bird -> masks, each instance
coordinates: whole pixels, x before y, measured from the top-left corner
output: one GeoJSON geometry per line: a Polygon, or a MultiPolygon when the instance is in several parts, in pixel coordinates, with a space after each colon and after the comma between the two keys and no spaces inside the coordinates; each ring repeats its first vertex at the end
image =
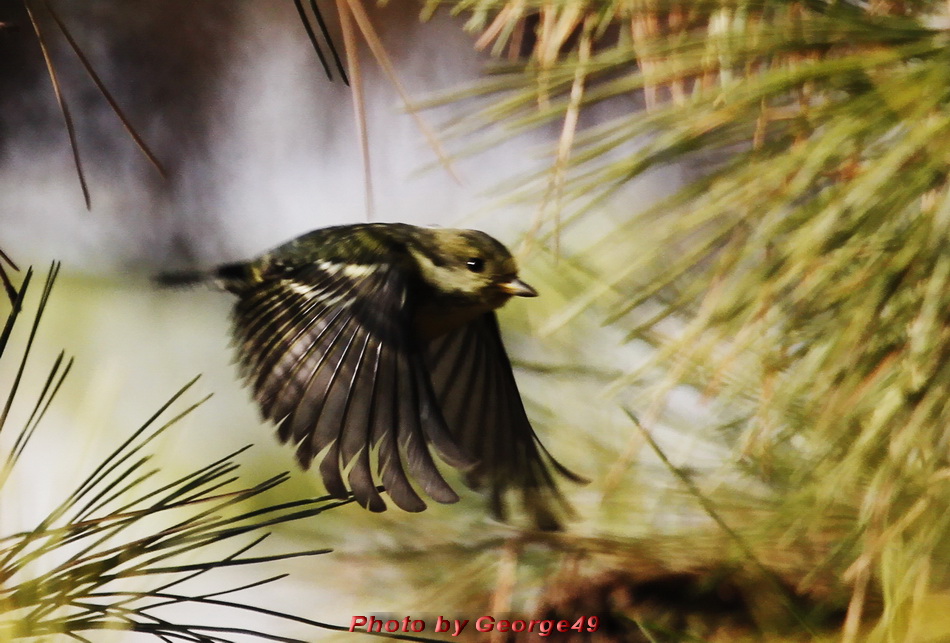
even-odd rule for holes
{"type": "Polygon", "coordinates": [[[495,311],[514,297],[536,297],[537,291],[519,278],[516,260],[500,241],[477,230],[420,227],[402,223],[366,223],[334,226],[311,231],[249,261],[224,264],[207,271],[162,274],[157,280],[168,287],[210,282],[238,297],[232,313],[233,337],[240,374],[251,391],[264,419],[276,425],[280,441],[295,446],[297,462],[306,470],[319,460],[318,471],[330,496],[352,497],[372,513],[387,510],[382,489],[396,506],[408,512],[420,512],[428,507],[413,482],[430,498],[442,504],[460,500],[441,472],[433,456],[462,472],[466,486],[487,493],[492,516],[509,522],[509,492],[520,494],[522,508],[539,530],[557,530],[574,511],[559,487],[559,477],[581,484],[588,481],[558,462],[541,443],[528,418],[500,332],[495,311]]]}

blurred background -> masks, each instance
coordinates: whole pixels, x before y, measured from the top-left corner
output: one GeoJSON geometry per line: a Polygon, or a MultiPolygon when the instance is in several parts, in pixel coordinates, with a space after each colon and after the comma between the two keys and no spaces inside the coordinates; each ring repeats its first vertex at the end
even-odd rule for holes
{"type": "MultiPolygon", "coordinates": [[[[161,476],[176,479],[251,443],[239,459],[248,485],[289,470],[289,480],[250,508],[323,495],[318,476],[298,471],[237,380],[229,344],[230,296],[207,289],[160,290],[150,280],[158,272],[246,259],[316,227],[373,220],[482,229],[514,249],[539,299],[512,302],[500,316],[529,415],[550,452],[592,483],[564,488],[579,514],[563,533],[543,534],[493,521],[477,493],[465,491],[458,505],[372,515],[352,505],[272,526],[271,550],[334,549],[315,558],[269,561],[265,570],[224,567],[200,591],[222,591],[289,570],[290,578],[241,595],[254,605],[346,627],[353,615],[556,618],[601,617],[600,632],[549,637],[563,641],[950,640],[945,619],[945,530],[939,508],[946,492],[947,290],[945,164],[938,144],[947,133],[938,9],[850,8],[769,3],[752,12],[664,3],[650,8],[543,3],[320,3],[330,39],[320,33],[311,5],[280,2],[102,0],[71,4],[5,0],[0,2],[0,248],[21,270],[4,269],[17,289],[28,265],[38,271],[0,364],[0,386],[20,391],[3,416],[6,427],[26,426],[60,349],[76,361],[2,492],[2,535],[33,531],[76,484],[195,375],[202,375],[169,412],[213,396],[150,444],[161,476]],[[33,341],[30,326],[47,268],[55,259],[63,265],[33,341]],[[88,70],[93,69],[155,161],[138,147],[88,70]],[[941,87],[938,98],[905,97],[927,79],[941,87]],[[313,27],[332,79],[325,73],[305,26],[313,27]],[[350,83],[344,83],[331,51],[337,49],[350,83]],[[31,346],[21,381],[18,355],[31,346]]],[[[366,637],[240,611],[226,623],[302,640],[360,640],[366,637]]],[[[168,613],[183,623],[211,617],[207,605],[182,603],[168,613]]],[[[468,631],[468,640],[536,640],[468,631]]],[[[131,591],[155,590],[145,578],[124,579],[131,591]]]]}

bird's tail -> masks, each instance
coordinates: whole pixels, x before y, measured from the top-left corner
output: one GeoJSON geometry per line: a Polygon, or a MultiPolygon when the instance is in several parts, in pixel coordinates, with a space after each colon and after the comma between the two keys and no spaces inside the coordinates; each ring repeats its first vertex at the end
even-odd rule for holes
{"type": "Polygon", "coordinates": [[[162,287],[173,288],[179,288],[197,285],[208,282],[213,278],[212,274],[206,271],[189,271],[185,272],[163,273],[156,275],[153,279],[155,283],[162,287]]]}

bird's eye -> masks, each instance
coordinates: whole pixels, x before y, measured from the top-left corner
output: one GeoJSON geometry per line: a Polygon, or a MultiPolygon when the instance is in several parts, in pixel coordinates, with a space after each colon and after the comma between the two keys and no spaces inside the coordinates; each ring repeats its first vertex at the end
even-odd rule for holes
{"type": "Polygon", "coordinates": [[[483,259],[479,257],[473,257],[466,260],[466,265],[469,271],[476,273],[482,273],[485,267],[485,263],[483,259]]]}

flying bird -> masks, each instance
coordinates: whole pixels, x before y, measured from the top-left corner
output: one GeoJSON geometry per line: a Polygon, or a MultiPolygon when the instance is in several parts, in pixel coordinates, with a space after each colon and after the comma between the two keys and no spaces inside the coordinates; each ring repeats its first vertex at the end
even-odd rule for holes
{"type": "Polygon", "coordinates": [[[397,222],[338,226],[312,231],[248,262],[226,264],[207,272],[164,274],[158,280],[169,286],[211,281],[238,297],[233,313],[233,335],[242,377],[251,389],[264,418],[276,424],[279,439],[296,447],[297,460],[306,470],[318,459],[318,469],[329,494],[346,498],[349,490],[360,505],[377,513],[386,509],[377,481],[397,506],[409,512],[423,511],[427,505],[411,481],[439,503],[453,503],[460,499],[441,474],[429,447],[446,463],[463,471],[467,486],[487,492],[494,516],[507,520],[506,495],[515,490],[538,529],[556,529],[571,511],[558,486],[557,476],[582,484],[585,480],[556,461],[541,444],[528,419],[499,330],[495,311],[513,297],[535,297],[537,292],[519,278],[515,260],[502,243],[480,231],[418,227],[397,222]]]}

